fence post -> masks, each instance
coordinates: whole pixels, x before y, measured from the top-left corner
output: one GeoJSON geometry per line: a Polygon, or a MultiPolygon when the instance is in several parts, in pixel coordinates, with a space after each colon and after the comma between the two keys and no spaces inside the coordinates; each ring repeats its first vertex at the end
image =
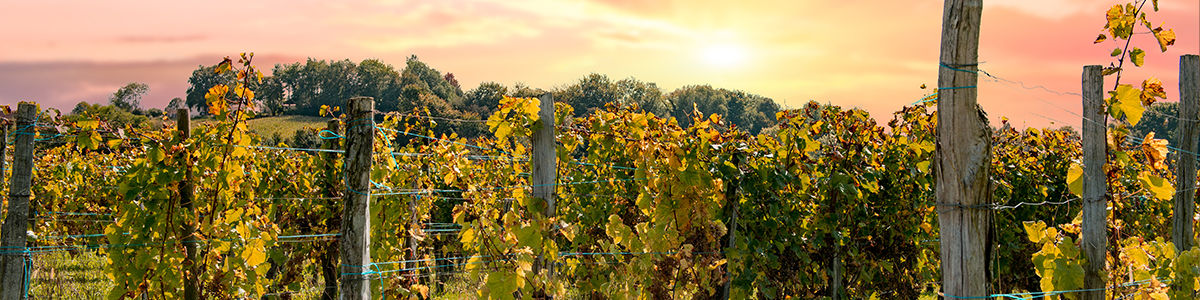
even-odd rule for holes
{"type": "Polygon", "coordinates": [[[27,244],[27,234],[30,209],[29,205],[33,163],[34,137],[36,130],[37,106],[32,103],[23,102],[19,104],[16,119],[16,127],[14,131],[14,140],[13,169],[10,183],[7,212],[0,235],[0,253],[3,253],[3,277],[2,284],[3,292],[1,300],[24,300],[29,279],[27,244]]]}
{"type": "MultiPolygon", "coordinates": [[[[5,176],[7,172],[6,159],[6,155],[8,140],[8,124],[2,120],[0,120],[0,184],[3,184],[5,176]]],[[[4,186],[0,186],[0,190],[2,190],[4,186]]]]}
{"type": "Polygon", "coordinates": [[[1083,163],[1083,191],[1082,234],[1081,241],[1083,253],[1088,262],[1085,267],[1084,290],[1099,289],[1083,292],[1083,299],[1104,299],[1106,279],[1104,273],[1106,263],[1107,231],[1106,225],[1107,211],[1107,183],[1104,168],[1106,161],[1106,125],[1094,119],[1104,117],[1102,106],[1104,101],[1103,88],[1102,66],[1096,65],[1084,66],[1082,77],[1082,96],[1083,118],[1082,123],[1083,163]]]}
{"type": "MultiPolygon", "coordinates": [[[[734,153],[732,161],[733,165],[737,168],[737,178],[729,183],[726,188],[726,205],[732,208],[729,229],[728,237],[723,256],[728,257],[727,251],[735,246],[737,228],[738,210],[740,203],[740,191],[743,173],[742,175],[740,160],[741,160],[741,152],[739,151],[734,153]]],[[[733,277],[730,271],[728,259],[723,266],[727,278],[724,283],[720,297],[723,300],[728,300],[730,296],[733,277]]]]}
{"type": "MultiPolygon", "coordinates": [[[[324,287],[321,298],[323,300],[331,300],[336,299],[338,288],[338,269],[336,264],[338,260],[338,245],[335,243],[324,243],[324,249],[321,255],[321,270],[324,283],[324,287]]],[[[335,197],[338,193],[338,181],[334,174],[336,174],[336,165],[337,153],[329,152],[323,153],[324,165],[326,169],[326,176],[324,179],[324,194],[326,198],[330,198],[335,197]]],[[[327,150],[335,150],[339,149],[339,144],[337,136],[341,133],[340,123],[337,119],[328,121],[326,129],[335,135],[328,137],[321,135],[325,139],[323,148],[327,150]]],[[[340,226],[339,218],[332,217],[325,223],[329,226],[340,226]]],[[[327,207],[335,207],[333,200],[328,200],[327,207]]]]}
{"type": "Polygon", "coordinates": [[[1194,242],[1194,223],[1193,216],[1195,211],[1196,163],[1196,157],[1187,153],[1197,153],[1197,138],[1200,133],[1200,122],[1196,122],[1200,115],[1200,56],[1194,55],[1182,55],[1180,59],[1179,81],[1180,91],[1178,125],[1176,134],[1177,140],[1182,142],[1179,146],[1180,150],[1175,171],[1177,175],[1176,190],[1174,197],[1175,203],[1172,218],[1172,239],[1178,252],[1189,250],[1194,242]]]}
{"type": "Polygon", "coordinates": [[[346,187],[349,192],[345,194],[344,208],[340,232],[341,273],[340,286],[340,299],[371,299],[370,284],[367,277],[371,271],[370,244],[370,174],[372,163],[374,136],[374,102],[372,97],[353,97],[347,103],[347,127],[345,137],[345,165],[346,187]]]}
{"type": "MultiPolygon", "coordinates": [[[[182,265],[184,269],[184,300],[199,300],[199,278],[200,268],[196,265],[197,251],[197,246],[195,242],[195,225],[190,220],[183,222],[182,232],[184,241],[185,255],[182,265]]],[[[184,179],[179,185],[179,202],[184,212],[193,212],[194,207],[194,177],[192,167],[192,158],[190,152],[184,151],[185,161],[184,179]]],[[[177,109],[177,131],[181,140],[186,140],[190,138],[190,118],[188,109],[177,109]]]]}
{"type": "Polygon", "coordinates": [[[989,291],[987,276],[987,243],[991,214],[989,207],[991,196],[989,184],[991,141],[986,115],[977,104],[977,79],[979,26],[982,10],[982,0],[945,0],[940,53],[937,135],[935,166],[937,199],[941,248],[942,290],[949,297],[986,297],[989,291]]]}
{"type": "MultiPolygon", "coordinates": [[[[544,200],[546,205],[545,212],[546,217],[552,220],[555,216],[556,210],[555,190],[556,186],[556,155],[555,124],[555,107],[552,95],[548,93],[540,97],[539,112],[539,118],[541,122],[541,127],[535,129],[531,136],[532,152],[531,161],[533,165],[531,171],[532,197],[544,200]]],[[[543,261],[539,258],[539,265],[544,265],[547,271],[548,281],[553,279],[553,262],[543,261]]],[[[535,269],[535,274],[541,271],[535,269]]]]}

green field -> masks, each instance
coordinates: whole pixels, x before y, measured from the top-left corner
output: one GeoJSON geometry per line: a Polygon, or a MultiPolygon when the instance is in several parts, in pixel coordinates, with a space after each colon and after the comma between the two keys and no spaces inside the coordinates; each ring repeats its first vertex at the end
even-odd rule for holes
{"type": "Polygon", "coordinates": [[[249,120],[248,123],[250,130],[265,138],[269,138],[277,134],[284,139],[291,139],[297,130],[308,128],[325,128],[328,118],[294,115],[289,115],[285,116],[280,116],[260,118],[249,120]]]}
{"type": "MultiPolygon", "coordinates": [[[[248,121],[249,129],[264,138],[270,138],[277,134],[284,140],[290,139],[294,136],[296,131],[306,128],[314,128],[323,129],[326,125],[328,118],[298,115],[286,115],[252,119],[248,121]]],[[[205,124],[213,122],[212,118],[206,117],[199,117],[195,119],[195,123],[200,124],[205,124]]]]}

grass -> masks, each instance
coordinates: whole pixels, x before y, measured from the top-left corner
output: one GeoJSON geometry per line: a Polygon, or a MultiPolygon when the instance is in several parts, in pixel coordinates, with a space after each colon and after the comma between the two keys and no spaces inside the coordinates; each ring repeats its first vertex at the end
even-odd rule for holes
{"type": "MultiPolygon", "coordinates": [[[[91,251],[73,253],[64,251],[41,254],[33,256],[33,280],[30,286],[30,299],[103,299],[114,285],[105,273],[106,257],[91,251]]],[[[483,286],[483,278],[473,276],[468,273],[453,272],[439,277],[442,285],[423,283],[432,285],[430,299],[475,299],[477,290],[483,286]]],[[[281,287],[275,291],[264,295],[264,299],[319,299],[324,285],[319,275],[304,271],[300,280],[289,287],[281,287]]],[[[569,298],[577,298],[572,289],[568,288],[569,298]]],[[[378,293],[379,285],[372,285],[373,292],[378,293]]]]}
{"type": "MultiPolygon", "coordinates": [[[[285,140],[289,140],[295,135],[296,131],[306,128],[324,129],[329,118],[297,115],[285,115],[283,116],[278,116],[258,118],[249,120],[247,123],[249,129],[265,139],[268,139],[277,134],[285,140]]],[[[193,128],[199,125],[215,122],[209,117],[197,117],[193,122],[193,128]]]]}
{"type": "Polygon", "coordinates": [[[33,263],[33,279],[30,285],[30,298],[37,299],[101,299],[106,298],[108,292],[114,285],[105,273],[106,258],[91,251],[73,253],[62,251],[31,256],[33,263]]]}
{"type": "Polygon", "coordinates": [[[324,128],[329,118],[294,115],[287,115],[285,116],[279,116],[253,119],[248,121],[248,125],[250,130],[255,132],[264,138],[270,138],[277,134],[284,139],[291,139],[297,130],[308,128],[315,128],[319,129],[324,128]]]}

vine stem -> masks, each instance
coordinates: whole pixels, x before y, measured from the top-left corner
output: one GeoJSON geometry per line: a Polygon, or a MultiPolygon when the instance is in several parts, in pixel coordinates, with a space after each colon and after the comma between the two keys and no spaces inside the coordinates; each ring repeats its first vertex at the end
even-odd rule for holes
{"type": "MultiPolygon", "coordinates": [[[[250,56],[244,63],[246,75],[243,76],[242,83],[244,88],[242,95],[238,95],[238,107],[234,111],[234,121],[225,140],[230,142],[234,134],[237,130],[237,126],[240,122],[242,118],[242,112],[245,108],[245,103],[251,99],[243,99],[246,94],[244,90],[249,88],[250,71],[254,68],[250,65],[254,56],[250,56]]],[[[216,204],[217,193],[221,187],[219,181],[216,186],[211,189],[209,199],[209,211],[207,223],[211,226],[217,210],[216,204]]],[[[233,146],[226,143],[222,155],[222,159],[217,172],[223,170],[229,159],[233,146]]],[[[203,260],[204,265],[207,265],[209,247],[205,247],[205,254],[203,260]]],[[[202,293],[199,298],[204,298],[202,293]]],[[[203,289],[199,292],[203,293],[203,289]]]]}
{"type": "MultiPolygon", "coordinates": [[[[1116,76],[1114,84],[1113,90],[1115,90],[1119,87],[1120,83],[1121,75],[1123,68],[1123,64],[1128,53],[1129,48],[1134,35],[1131,27],[1131,33],[1127,39],[1117,66],[1116,72],[1116,76]]],[[[1142,0],[1137,9],[1135,10],[1134,15],[1135,17],[1140,14],[1142,9],[1144,5],[1148,0],[1142,0]]]]}

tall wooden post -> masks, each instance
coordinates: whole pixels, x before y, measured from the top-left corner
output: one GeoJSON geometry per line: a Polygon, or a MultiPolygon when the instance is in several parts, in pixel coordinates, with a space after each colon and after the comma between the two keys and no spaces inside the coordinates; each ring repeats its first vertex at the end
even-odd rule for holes
{"type": "MultiPolygon", "coordinates": [[[[184,300],[195,300],[200,299],[199,289],[201,268],[196,264],[198,254],[197,249],[194,220],[184,220],[182,227],[182,232],[184,241],[185,255],[182,265],[184,269],[184,300]]],[[[179,202],[182,209],[190,217],[194,212],[194,185],[193,160],[190,152],[185,151],[185,164],[184,179],[179,185],[179,202]]],[[[178,135],[182,141],[190,138],[190,118],[188,109],[178,109],[176,114],[178,135]]]]}
{"type": "MultiPolygon", "coordinates": [[[[324,250],[320,258],[321,270],[324,283],[324,287],[321,300],[332,300],[337,297],[338,285],[338,270],[337,266],[338,258],[338,249],[339,245],[331,242],[329,243],[322,243],[324,250]]],[[[325,152],[323,155],[326,171],[326,178],[324,178],[324,195],[328,198],[336,197],[340,190],[339,185],[339,181],[334,175],[338,173],[336,163],[337,153],[329,152],[325,152]]],[[[330,120],[327,124],[326,130],[339,135],[341,131],[340,121],[336,120],[330,120]]],[[[330,138],[324,141],[323,149],[334,150],[340,149],[338,139],[330,138]]],[[[340,226],[339,218],[332,217],[325,222],[330,226],[340,226]]],[[[327,203],[327,207],[337,207],[332,203],[327,203]]]]}
{"type": "Polygon", "coordinates": [[[1107,236],[1106,220],[1107,216],[1107,183],[1104,168],[1106,161],[1106,129],[1102,107],[1104,102],[1103,87],[1102,66],[1096,65],[1084,66],[1082,77],[1082,108],[1084,118],[1082,122],[1083,164],[1083,206],[1081,247],[1088,263],[1085,267],[1084,290],[1099,289],[1082,293],[1083,299],[1089,300],[1093,299],[1098,300],[1105,299],[1105,279],[1107,236]]]}
{"type": "Polygon", "coordinates": [[[345,197],[340,240],[341,262],[340,299],[357,299],[364,300],[371,299],[370,283],[367,275],[371,268],[370,247],[370,174],[372,163],[374,136],[374,102],[372,97],[353,97],[347,103],[347,127],[345,137],[345,171],[347,191],[345,197]]]}
{"type": "MultiPolygon", "coordinates": [[[[728,253],[728,249],[732,249],[735,245],[738,221],[738,209],[740,206],[740,190],[743,177],[740,162],[742,155],[740,151],[733,154],[732,163],[737,169],[737,178],[728,183],[725,194],[726,204],[731,212],[730,224],[724,253],[728,253]]],[[[726,279],[723,284],[720,299],[724,300],[728,300],[730,296],[733,277],[730,271],[729,262],[723,265],[726,279]]]]}
{"type": "MultiPolygon", "coordinates": [[[[8,139],[8,125],[0,120],[0,185],[3,182],[7,172],[6,160],[8,139]]],[[[2,186],[0,186],[0,190],[4,190],[2,186]]]]}
{"type": "Polygon", "coordinates": [[[991,196],[989,185],[991,139],[986,116],[977,103],[977,76],[979,28],[982,9],[982,0],[945,0],[941,42],[939,78],[937,144],[935,162],[936,188],[941,246],[942,289],[947,296],[964,297],[984,297],[988,295],[986,268],[987,240],[991,214],[989,207],[991,196]]]}
{"type": "MultiPolygon", "coordinates": [[[[539,118],[541,122],[541,126],[535,129],[531,136],[532,152],[531,162],[532,166],[531,179],[533,197],[545,201],[545,215],[549,218],[554,218],[556,211],[556,197],[555,193],[556,183],[556,165],[555,112],[554,101],[552,95],[547,93],[539,98],[540,102],[539,118]]],[[[553,262],[544,262],[549,274],[553,274],[553,262]]]]}
{"type": "Polygon", "coordinates": [[[14,140],[13,170],[9,187],[7,214],[0,232],[0,253],[3,253],[3,277],[0,281],[2,291],[1,300],[21,300],[25,295],[25,288],[29,279],[26,269],[27,252],[27,234],[30,209],[29,205],[33,163],[34,137],[36,130],[37,106],[31,103],[21,102],[18,107],[14,140]]]}
{"type": "Polygon", "coordinates": [[[1178,146],[1180,149],[1175,172],[1177,176],[1176,188],[1177,192],[1174,196],[1175,204],[1172,219],[1172,239],[1178,252],[1189,250],[1194,242],[1194,223],[1193,216],[1195,212],[1196,162],[1196,157],[1186,153],[1197,153],[1197,139],[1200,132],[1200,122],[1196,122],[1200,115],[1200,56],[1194,55],[1182,55],[1180,59],[1180,74],[1179,79],[1180,93],[1178,123],[1176,134],[1177,140],[1181,142],[1178,146]]]}

